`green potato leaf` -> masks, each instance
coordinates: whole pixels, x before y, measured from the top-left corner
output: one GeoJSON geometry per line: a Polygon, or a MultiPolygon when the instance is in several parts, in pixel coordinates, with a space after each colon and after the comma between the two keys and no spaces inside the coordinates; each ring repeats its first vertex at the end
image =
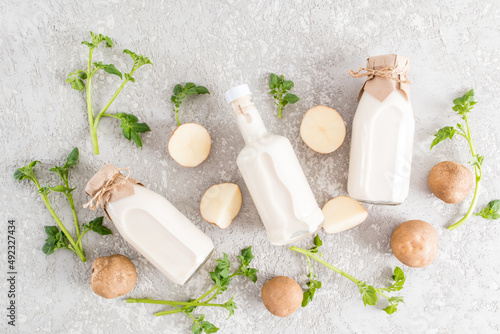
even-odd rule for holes
{"type": "Polygon", "coordinates": [[[478,167],[480,170],[482,166],[484,161],[484,156],[477,154],[472,157],[472,158],[469,162],[470,165],[474,167],[478,167]]]}
{"type": "Polygon", "coordinates": [[[284,98],[289,104],[294,104],[300,100],[301,99],[294,94],[288,93],[287,93],[284,98]]]}
{"type": "Polygon", "coordinates": [[[455,134],[456,132],[455,128],[451,126],[446,126],[448,127],[441,128],[435,135],[435,137],[431,144],[430,150],[431,149],[436,145],[444,140],[449,138],[451,140],[455,134]]]}
{"type": "Polygon", "coordinates": [[[179,118],[179,107],[181,106],[182,102],[186,97],[191,95],[210,94],[207,88],[203,86],[198,86],[194,83],[190,82],[186,82],[184,85],[180,84],[176,84],[173,89],[173,95],[171,95],[171,102],[174,103],[173,111],[175,112],[177,125],[181,125],[179,118]]]}
{"type": "Polygon", "coordinates": [[[282,119],[282,112],[285,106],[289,104],[294,104],[301,99],[295,95],[287,92],[294,87],[294,82],[290,80],[285,80],[284,75],[279,76],[271,72],[269,86],[270,89],[269,94],[273,96],[276,101],[275,103],[278,107],[278,117],[282,119]]]}
{"type": "Polygon", "coordinates": [[[374,287],[370,285],[367,285],[364,290],[362,294],[362,298],[365,306],[368,305],[372,305],[370,306],[376,305],[378,300],[377,293],[374,287]]]}
{"type": "Polygon", "coordinates": [[[120,127],[122,128],[122,132],[125,138],[130,141],[131,140],[135,142],[137,146],[142,147],[142,141],[139,133],[144,133],[152,130],[149,127],[146,123],[138,123],[138,119],[135,115],[131,114],[123,113],[118,113],[114,115],[114,116],[120,119],[121,123],[120,127]]]}
{"type": "Polygon", "coordinates": [[[101,235],[108,235],[113,234],[111,230],[105,226],[103,225],[103,221],[104,217],[102,216],[96,218],[88,223],[89,224],[84,224],[83,227],[87,229],[97,233],[101,235]]]}
{"type": "Polygon", "coordinates": [[[36,177],[34,172],[34,168],[37,163],[40,163],[40,161],[34,161],[32,162],[26,166],[21,167],[16,169],[13,175],[14,179],[19,181],[19,182],[25,179],[28,179],[35,183],[36,177]]]}
{"type": "Polygon", "coordinates": [[[482,218],[485,218],[491,220],[495,220],[500,219],[500,200],[491,200],[486,207],[479,212],[473,215],[484,217],[482,218]]]}
{"type": "Polygon", "coordinates": [[[269,88],[272,90],[275,90],[273,89],[277,88],[278,82],[279,80],[277,75],[273,73],[271,73],[270,76],[269,88]]]}

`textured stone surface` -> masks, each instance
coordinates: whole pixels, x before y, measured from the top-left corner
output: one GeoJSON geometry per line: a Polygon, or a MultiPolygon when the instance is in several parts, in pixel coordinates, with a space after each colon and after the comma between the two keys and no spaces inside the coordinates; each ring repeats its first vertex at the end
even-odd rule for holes
{"type": "MultiPolygon", "coordinates": [[[[29,183],[16,184],[11,176],[14,169],[36,158],[44,163],[39,174],[45,183],[56,179],[42,170],[60,161],[75,145],[81,149],[80,165],[72,172],[76,203],[81,204],[87,199],[82,191],[85,183],[104,162],[132,168],[133,176],[164,195],[215,241],[218,253],[227,252],[233,260],[241,248],[253,244],[260,276],[257,284],[237,281],[220,300],[235,296],[239,309],[228,321],[225,310],[205,310],[208,319],[221,328],[221,333],[383,333],[500,332],[500,304],[499,223],[476,218],[452,233],[444,228],[467,210],[467,203],[448,206],[431,195],[426,181],[430,168],[439,161],[452,160],[465,164],[469,159],[468,147],[461,138],[443,143],[429,152],[432,135],[439,128],[459,121],[451,109],[451,100],[473,86],[480,102],[471,117],[476,149],[485,156],[485,178],[479,205],[500,197],[499,118],[500,5],[498,1],[341,1],[303,0],[288,5],[274,1],[200,1],[196,2],[150,1],[84,1],[70,5],[63,1],[23,1],[5,0],[0,3],[0,143],[2,191],[0,195],[1,218],[0,241],[0,308],[6,309],[6,222],[9,217],[18,221],[18,331],[24,333],[108,333],[189,332],[190,320],[182,315],[154,318],[153,313],[163,307],[125,303],[124,298],[106,300],[94,295],[89,285],[91,263],[96,257],[117,253],[127,255],[138,268],[138,284],[129,296],[186,299],[198,295],[210,286],[207,272],[214,266],[214,257],[185,288],[171,284],[117,234],[105,237],[90,234],[84,239],[89,262],[82,264],[71,252],[59,251],[47,258],[40,250],[44,240],[43,225],[54,223],[29,183]],[[321,206],[333,196],[345,194],[351,125],[362,80],[349,78],[347,71],[364,65],[366,56],[396,52],[411,58],[412,100],[415,112],[416,128],[411,193],[405,204],[393,207],[367,205],[369,220],[352,230],[336,235],[321,234],[325,242],[324,257],[355,276],[380,285],[386,284],[392,267],[400,264],[390,251],[390,233],[399,223],[413,218],[430,222],[439,232],[440,248],[435,264],[419,270],[402,266],[409,277],[403,293],[406,302],[395,315],[388,316],[377,307],[363,307],[355,285],[322,267],[317,270],[324,285],[310,305],[284,320],[270,315],[260,301],[260,287],[275,275],[288,275],[305,284],[306,265],[303,258],[284,247],[273,247],[267,242],[265,232],[234,161],[244,143],[222,94],[235,84],[248,83],[270,132],[290,138],[321,206]],[[68,72],[85,66],[87,48],[79,43],[88,37],[88,30],[105,33],[117,41],[113,49],[98,48],[95,59],[111,62],[124,71],[131,61],[118,51],[128,47],[151,57],[156,67],[138,70],[136,83],[127,86],[109,111],[133,112],[150,125],[153,131],[145,136],[143,151],[123,139],[117,122],[107,118],[98,127],[102,155],[92,156],[83,94],[73,90],[64,81],[68,72]],[[166,142],[175,125],[169,96],[175,83],[189,81],[208,86],[213,95],[194,98],[183,105],[182,120],[203,123],[213,137],[212,151],[207,161],[195,169],[179,167],[166,153],[166,142]],[[299,137],[299,125],[304,111],[320,103],[337,109],[347,122],[348,136],[344,145],[331,155],[319,155],[308,149],[299,137]],[[212,184],[229,181],[239,183],[243,194],[243,209],[230,228],[223,231],[203,221],[197,208],[203,192],[212,184]],[[283,73],[296,82],[295,93],[303,99],[286,109],[283,121],[276,118],[266,86],[269,72],[283,73]]],[[[103,106],[118,83],[118,78],[99,74],[94,92],[96,106],[103,106]]],[[[67,222],[71,216],[63,199],[53,195],[55,208],[67,222]]],[[[82,222],[92,219],[97,213],[78,209],[82,222]]],[[[2,316],[0,326],[4,332],[6,317],[2,316]]],[[[310,239],[298,244],[309,247],[310,239]]]]}

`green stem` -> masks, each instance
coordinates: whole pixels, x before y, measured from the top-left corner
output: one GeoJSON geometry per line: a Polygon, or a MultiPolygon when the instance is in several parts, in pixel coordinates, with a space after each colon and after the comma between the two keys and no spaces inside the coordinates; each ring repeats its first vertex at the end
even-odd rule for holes
{"type": "Polygon", "coordinates": [[[215,286],[213,287],[204,294],[198,298],[194,300],[194,302],[198,302],[202,300],[212,293],[214,290],[218,288],[218,286],[215,286]]]}
{"type": "Polygon", "coordinates": [[[361,281],[339,269],[335,267],[309,251],[304,249],[293,246],[289,249],[291,250],[300,253],[316,261],[330,269],[338,273],[347,278],[353,282],[357,284],[361,281]]]}
{"type": "MultiPolygon", "coordinates": [[[[473,199],[469,208],[465,216],[461,219],[455,223],[447,227],[449,230],[453,230],[457,228],[467,221],[473,214],[475,208],[477,204],[478,197],[480,186],[481,179],[482,175],[482,171],[480,167],[474,165],[475,169],[475,187],[473,199]]],[[[468,142],[472,156],[473,158],[476,154],[476,153],[471,136],[469,121],[467,116],[464,117],[466,126],[467,132],[464,136],[468,142]]]]}
{"type": "MultiPolygon", "coordinates": [[[[192,315],[189,313],[184,313],[186,314],[201,328],[203,328],[201,323],[192,315]]],[[[159,314],[162,312],[157,312],[159,313],[155,313],[155,316],[160,316],[163,314],[159,314]]]]}
{"type": "Polygon", "coordinates": [[[230,278],[232,278],[239,275],[241,271],[241,268],[239,269],[231,275],[230,274],[230,278]]]}
{"type": "Polygon", "coordinates": [[[93,73],[91,71],[93,48],[89,48],[89,52],[88,67],[87,74],[86,93],[86,97],[88,116],[89,127],[90,131],[94,155],[99,155],[99,149],[98,144],[97,133],[94,129],[94,117],[92,105],[91,94],[91,85],[93,73]]]}
{"type": "Polygon", "coordinates": [[[278,116],[281,120],[282,116],[282,108],[283,110],[282,101],[282,93],[280,89],[278,92],[279,99],[277,100],[279,100],[278,111],[278,116]]]}
{"type": "MultiPolygon", "coordinates": [[[[215,286],[213,287],[201,296],[193,301],[191,302],[198,302],[202,300],[211,294],[217,289],[217,290],[209,299],[204,302],[207,303],[214,299],[217,296],[220,289],[218,286],[215,286]]],[[[162,314],[160,315],[166,315],[173,314],[181,312],[185,309],[189,307],[187,307],[186,306],[181,309],[161,312],[162,314]]]]}
{"type": "Polygon", "coordinates": [[[75,228],[77,236],[77,245],[81,248],[79,249],[83,249],[82,243],[81,242],[80,229],[75,207],[73,198],[71,194],[72,193],[67,193],[66,195],[71,207],[73,218],[75,224],[75,228]]]}
{"type": "Polygon", "coordinates": [[[154,304],[169,305],[173,306],[177,305],[192,306],[201,307],[199,306],[221,307],[227,307],[223,304],[217,304],[202,302],[204,303],[194,302],[195,301],[190,302],[170,301],[162,300],[140,299],[132,298],[128,298],[126,303],[141,303],[154,304]]]}
{"type": "Polygon", "coordinates": [[[177,126],[180,126],[181,125],[178,114],[179,112],[179,110],[176,106],[174,109],[176,118],[177,126]]]}
{"type": "Polygon", "coordinates": [[[206,303],[207,301],[207,303],[211,301],[215,298],[217,297],[219,290],[217,290],[216,293],[213,294],[210,298],[205,301],[206,303]]]}
{"type": "Polygon", "coordinates": [[[376,293],[387,299],[388,301],[391,305],[395,305],[390,301],[390,297],[380,291],[379,289],[375,288],[376,293]]]}
{"type": "MultiPolygon", "coordinates": [[[[190,313],[184,312],[187,316],[188,316],[201,328],[202,328],[202,324],[192,315],[190,313]]],[[[155,316],[160,316],[165,314],[160,314],[163,312],[159,312],[155,313],[155,316]]],[[[176,308],[180,313],[181,309],[179,307],[175,306],[172,307],[176,308]]]]}
{"type": "Polygon", "coordinates": [[[308,262],[309,274],[313,273],[312,272],[312,269],[311,262],[308,256],[306,256],[307,262],[308,262]]]}
{"type": "MultiPolygon", "coordinates": [[[[212,300],[217,296],[220,289],[217,285],[215,286],[214,286],[206,292],[204,294],[193,301],[190,303],[197,303],[204,299],[215,291],[215,293],[207,300],[203,303],[208,303],[212,300]]],[[[186,306],[182,307],[184,308],[178,308],[174,310],[172,310],[160,312],[154,315],[167,315],[179,313],[184,311],[184,309],[188,308],[190,305],[186,306]]],[[[232,278],[235,276],[239,275],[241,269],[238,269],[237,271],[233,273],[230,277],[232,278]]],[[[183,303],[179,302],[176,302],[177,305],[181,305],[183,303]]],[[[209,306],[213,306],[213,304],[208,304],[209,306]]],[[[198,306],[204,306],[200,304],[199,304],[198,306]]],[[[168,304],[172,306],[174,305],[168,304]]],[[[127,302],[129,302],[128,299],[127,302]]]]}
{"type": "MultiPolygon", "coordinates": [[[[100,120],[104,115],[104,114],[109,107],[119,94],[127,83],[131,80],[127,79],[125,79],[115,92],[104,108],[100,111],[96,118],[94,126],[94,130],[98,129],[97,128],[97,126],[100,120]]],[[[131,75],[133,72],[132,70],[131,75]]]]}
{"type": "Polygon", "coordinates": [[[117,119],[121,119],[115,115],[111,114],[104,113],[102,116],[105,117],[103,116],[108,117],[112,117],[117,119]]]}
{"type": "MultiPolygon", "coordinates": [[[[47,208],[51,214],[53,218],[70,243],[73,248],[74,252],[78,255],[82,262],[86,262],[86,258],[83,250],[79,247],[78,247],[73,238],[61,221],[53,209],[47,196],[45,195],[41,195],[42,200],[47,208]]],[[[33,180],[37,188],[37,190],[42,189],[40,185],[36,179],[33,180]]]]}
{"type": "Polygon", "coordinates": [[[476,155],[475,149],[472,141],[470,127],[467,116],[465,116],[464,119],[466,124],[467,132],[467,138],[470,148],[471,152],[473,156],[476,155]]]}
{"type": "Polygon", "coordinates": [[[91,230],[88,229],[86,230],[84,230],[79,237],[77,241],[77,244],[81,245],[82,243],[83,236],[88,232],[91,230]]]}
{"type": "Polygon", "coordinates": [[[480,186],[480,177],[478,180],[476,177],[476,183],[473,200],[469,208],[469,209],[464,217],[455,223],[447,227],[449,230],[453,230],[457,228],[467,221],[473,214],[474,209],[477,203],[479,190],[480,186]]]}

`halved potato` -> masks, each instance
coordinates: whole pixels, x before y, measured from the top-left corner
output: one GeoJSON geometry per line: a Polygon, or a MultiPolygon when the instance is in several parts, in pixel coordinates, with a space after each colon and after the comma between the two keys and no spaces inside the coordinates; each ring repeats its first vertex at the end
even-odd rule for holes
{"type": "Polygon", "coordinates": [[[360,224],[367,219],[368,213],[364,207],[357,201],[347,196],[339,196],[327,202],[324,206],[322,210],[325,217],[325,221],[323,227],[326,233],[338,233],[352,228],[360,224]]]}
{"type": "Polygon", "coordinates": [[[307,146],[313,150],[319,153],[325,154],[333,152],[339,148],[343,144],[346,134],[346,127],[343,119],[335,109],[320,105],[318,105],[308,110],[304,116],[300,128],[300,133],[301,137],[307,146]]]}
{"type": "Polygon", "coordinates": [[[200,203],[200,213],[205,220],[223,229],[227,228],[238,214],[241,208],[242,202],[242,198],[240,188],[235,183],[222,183],[210,187],[203,196],[200,203]]]}
{"type": "Polygon", "coordinates": [[[174,131],[169,140],[168,145],[168,151],[174,161],[175,161],[182,166],[187,167],[193,167],[197,166],[206,160],[210,152],[211,146],[211,138],[207,130],[202,126],[196,123],[186,123],[181,125],[174,131]]]}

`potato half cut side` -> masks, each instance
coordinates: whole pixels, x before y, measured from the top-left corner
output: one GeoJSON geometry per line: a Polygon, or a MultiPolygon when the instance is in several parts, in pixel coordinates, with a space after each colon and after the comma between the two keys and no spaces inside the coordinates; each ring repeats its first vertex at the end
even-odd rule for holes
{"type": "Polygon", "coordinates": [[[181,125],[174,131],[169,140],[168,145],[168,151],[174,161],[175,161],[182,166],[187,167],[193,167],[197,166],[207,159],[211,148],[211,138],[207,130],[202,126],[196,123],[186,123],[181,125]]]}
{"type": "Polygon", "coordinates": [[[339,196],[327,202],[324,206],[322,210],[325,217],[325,221],[323,227],[326,233],[338,233],[355,227],[365,221],[368,215],[368,213],[364,207],[357,201],[347,196],[339,196]]]}
{"type": "Polygon", "coordinates": [[[238,214],[241,208],[242,202],[242,198],[240,188],[235,183],[222,183],[210,187],[203,196],[200,203],[200,213],[205,220],[223,229],[227,228],[238,214]]]}
{"type": "Polygon", "coordinates": [[[339,148],[343,144],[346,134],[346,128],[344,120],[336,110],[325,106],[320,105],[312,108],[307,111],[304,116],[300,128],[300,134],[302,139],[309,148],[319,153],[326,154],[333,152],[339,148]]]}

